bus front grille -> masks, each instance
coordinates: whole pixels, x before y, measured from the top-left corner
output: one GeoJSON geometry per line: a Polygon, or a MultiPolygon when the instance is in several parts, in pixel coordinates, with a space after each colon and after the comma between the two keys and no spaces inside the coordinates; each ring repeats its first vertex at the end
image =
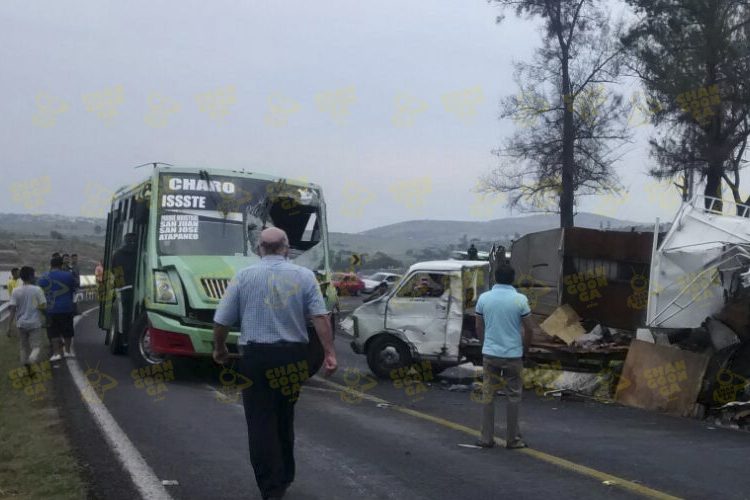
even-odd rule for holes
{"type": "Polygon", "coordinates": [[[201,278],[201,283],[206,294],[210,298],[218,300],[222,298],[229,284],[230,279],[220,278],[201,278]]]}

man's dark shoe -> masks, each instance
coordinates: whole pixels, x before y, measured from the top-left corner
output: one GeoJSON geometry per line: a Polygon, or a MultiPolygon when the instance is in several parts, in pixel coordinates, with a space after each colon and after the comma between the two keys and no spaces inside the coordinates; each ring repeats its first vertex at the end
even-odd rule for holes
{"type": "Polygon", "coordinates": [[[519,449],[528,447],[528,445],[520,438],[516,438],[506,444],[506,448],[509,449],[519,449]]]}
{"type": "Polygon", "coordinates": [[[496,446],[496,443],[493,441],[488,443],[480,441],[478,441],[474,444],[482,448],[492,448],[496,446]]]}

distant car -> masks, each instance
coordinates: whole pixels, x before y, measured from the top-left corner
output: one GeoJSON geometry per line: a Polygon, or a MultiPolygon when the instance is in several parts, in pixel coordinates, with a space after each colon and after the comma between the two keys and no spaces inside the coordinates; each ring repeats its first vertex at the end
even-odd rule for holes
{"type": "Polygon", "coordinates": [[[399,274],[384,272],[379,272],[363,279],[364,285],[364,293],[372,293],[382,282],[386,282],[389,289],[403,277],[399,274]]]}
{"type": "Polygon", "coordinates": [[[359,295],[362,290],[366,287],[364,283],[355,273],[334,273],[332,282],[336,289],[338,296],[344,296],[359,295]]]}

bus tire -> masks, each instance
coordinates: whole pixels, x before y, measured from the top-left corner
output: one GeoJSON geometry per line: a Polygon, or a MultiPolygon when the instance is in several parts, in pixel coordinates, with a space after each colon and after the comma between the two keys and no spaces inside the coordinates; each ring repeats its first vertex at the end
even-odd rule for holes
{"type": "Polygon", "coordinates": [[[392,370],[402,368],[408,366],[412,363],[412,357],[407,345],[403,342],[394,336],[385,334],[378,337],[368,346],[366,355],[368,365],[373,374],[382,379],[389,379],[392,370]]]}
{"type": "Polygon", "coordinates": [[[110,353],[114,355],[120,355],[125,354],[126,350],[122,342],[122,334],[118,330],[117,319],[118,311],[116,306],[111,307],[111,318],[110,325],[106,333],[105,340],[105,344],[108,345],[110,353]]]}
{"type": "Polygon", "coordinates": [[[150,352],[149,348],[150,340],[148,332],[148,321],[145,314],[140,314],[131,327],[128,339],[128,350],[132,363],[139,368],[153,365],[161,363],[165,360],[165,356],[150,352]]]}

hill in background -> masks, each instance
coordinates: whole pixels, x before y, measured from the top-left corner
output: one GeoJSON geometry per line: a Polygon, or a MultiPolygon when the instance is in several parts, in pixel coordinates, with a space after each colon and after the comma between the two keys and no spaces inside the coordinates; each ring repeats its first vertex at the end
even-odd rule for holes
{"type": "MultiPolygon", "coordinates": [[[[483,221],[412,220],[379,227],[358,233],[330,232],[330,241],[334,269],[347,269],[351,253],[367,254],[363,268],[372,270],[381,267],[403,268],[416,261],[449,257],[451,250],[465,250],[473,240],[480,250],[488,250],[493,242],[509,245],[511,241],[527,233],[556,228],[560,222],[558,216],[553,214],[538,214],[483,221]],[[400,267],[385,256],[401,262],[400,267]]],[[[56,251],[63,253],[79,253],[83,274],[92,274],[97,261],[102,257],[106,221],[102,219],[45,214],[0,214],[0,271],[28,263],[38,269],[47,270],[50,255],[56,251]]],[[[576,215],[576,225],[581,227],[618,229],[636,226],[642,230],[649,229],[642,224],[586,213],[576,215]]]]}

